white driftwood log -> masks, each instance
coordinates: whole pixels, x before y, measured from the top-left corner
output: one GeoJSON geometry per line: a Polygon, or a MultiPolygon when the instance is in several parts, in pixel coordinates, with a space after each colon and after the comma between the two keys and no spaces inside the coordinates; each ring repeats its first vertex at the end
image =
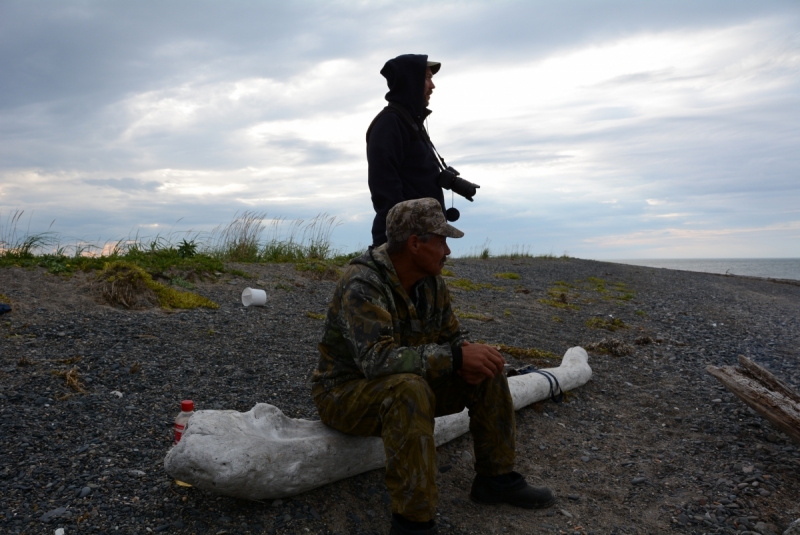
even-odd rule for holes
{"type": "MultiPolygon", "coordinates": [[[[259,403],[246,413],[229,410],[200,410],[192,416],[180,442],[168,452],[164,462],[166,472],[173,477],[199,488],[234,497],[257,500],[287,497],[348,477],[384,466],[385,458],[381,439],[350,436],[331,429],[320,422],[288,418],[278,408],[268,404],[259,403]]],[[[586,351],[580,347],[573,347],[566,352],[559,367],[546,369],[556,377],[564,392],[586,384],[592,374],[586,351]]],[[[510,390],[517,410],[531,403],[550,398],[550,385],[544,376],[534,373],[509,378],[510,390]]],[[[435,439],[437,446],[468,432],[469,418],[466,410],[458,414],[436,418],[435,439]]]]}

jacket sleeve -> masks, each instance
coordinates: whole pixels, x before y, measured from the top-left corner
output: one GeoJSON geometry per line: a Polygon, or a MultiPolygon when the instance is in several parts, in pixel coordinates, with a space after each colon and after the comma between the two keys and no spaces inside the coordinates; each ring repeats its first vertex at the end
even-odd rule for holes
{"type": "Polygon", "coordinates": [[[375,123],[370,133],[367,148],[368,172],[368,183],[374,208],[377,214],[384,220],[390,208],[404,200],[403,184],[399,172],[405,157],[405,150],[408,134],[401,123],[402,119],[393,113],[384,113],[375,123]]]}
{"type": "Polygon", "coordinates": [[[413,373],[430,380],[451,374],[453,370],[453,357],[450,343],[433,343],[416,346],[400,346],[395,342],[393,322],[393,318],[389,310],[388,296],[382,290],[364,281],[352,281],[343,293],[339,319],[345,339],[356,364],[368,380],[387,375],[403,373],[413,373]]]}

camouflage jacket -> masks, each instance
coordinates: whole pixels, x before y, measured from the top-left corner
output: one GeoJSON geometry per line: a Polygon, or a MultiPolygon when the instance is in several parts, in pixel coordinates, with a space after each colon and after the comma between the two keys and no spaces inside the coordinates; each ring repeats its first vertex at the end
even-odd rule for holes
{"type": "Polygon", "coordinates": [[[319,344],[320,358],[319,364],[312,377],[313,389],[315,394],[355,379],[372,379],[390,374],[413,373],[430,380],[453,373],[453,345],[460,347],[467,337],[467,331],[460,329],[458,320],[452,311],[449,292],[441,276],[425,277],[412,288],[413,301],[402,287],[384,245],[374,249],[351,261],[337,285],[327,313],[322,339],[319,344]]]}

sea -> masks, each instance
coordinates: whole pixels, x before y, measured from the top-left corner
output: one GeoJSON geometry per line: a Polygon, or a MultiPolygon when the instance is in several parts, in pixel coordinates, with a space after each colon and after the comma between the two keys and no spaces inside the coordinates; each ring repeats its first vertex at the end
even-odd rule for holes
{"type": "Polygon", "coordinates": [[[724,259],[716,258],[714,259],[621,259],[608,261],[618,263],[649,267],[720,274],[727,274],[779,279],[800,280],[800,258],[762,258],[740,259],[724,259]]]}

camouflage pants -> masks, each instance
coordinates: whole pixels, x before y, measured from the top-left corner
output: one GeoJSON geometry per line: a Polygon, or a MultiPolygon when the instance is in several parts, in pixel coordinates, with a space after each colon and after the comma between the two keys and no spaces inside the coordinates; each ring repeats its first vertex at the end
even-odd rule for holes
{"type": "Polygon", "coordinates": [[[347,434],[382,437],[386,456],[386,482],[392,501],[392,511],[414,521],[423,522],[434,518],[438,496],[435,478],[437,473],[434,433],[434,417],[461,412],[465,407],[469,408],[470,428],[474,443],[475,469],[479,475],[493,476],[511,472],[515,458],[515,421],[513,405],[506,377],[501,374],[476,386],[469,385],[457,374],[430,383],[416,374],[395,374],[373,380],[353,380],[326,392],[314,389],[314,400],[322,421],[329,426],[347,434]]]}

